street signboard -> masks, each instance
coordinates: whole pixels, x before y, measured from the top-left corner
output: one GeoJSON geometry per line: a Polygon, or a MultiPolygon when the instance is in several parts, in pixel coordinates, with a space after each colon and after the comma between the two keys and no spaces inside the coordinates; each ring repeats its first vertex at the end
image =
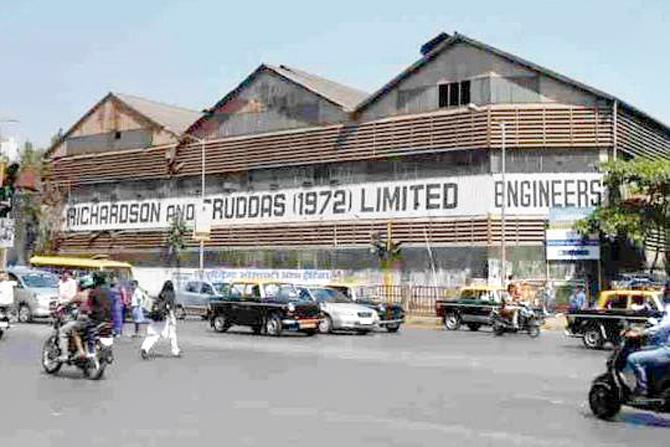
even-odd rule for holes
{"type": "Polygon", "coordinates": [[[211,200],[206,199],[199,202],[196,207],[193,237],[196,241],[207,241],[210,239],[212,220],[212,215],[211,200]]]}
{"type": "Polygon", "coordinates": [[[549,226],[546,231],[545,237],[546,241],[546,260],[566,260],[570,261],[583,260],[596,260],[600,259],[600,247],[599,242],[596,236],[592,235],[585,237],[573,229],[575,221],[587,217],[594,209],[587,207],[581,208],[573,207],[571,208],[553,208],[549,210],[549,226]]]}
{"type": "Polygon", "coordinates": [[[14,240],[15,226],[14,219],[8,218],[0,218],[0,248],[12,248],[14,245],[14,240]]]}

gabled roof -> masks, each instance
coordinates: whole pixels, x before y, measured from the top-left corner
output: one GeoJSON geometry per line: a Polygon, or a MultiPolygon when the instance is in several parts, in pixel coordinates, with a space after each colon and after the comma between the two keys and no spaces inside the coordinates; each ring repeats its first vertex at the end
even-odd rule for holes
{"type": "Polygon", "coordinates": [[[46,157],[59,145],[73,133],[83,121],[95,112],[102,104],[111,99],[117,100],[130,109],[142,117],[156,126],[172,134],[177,138],[181,136],[191,124],[197,120],[202,114],[192,110],[176,106],[166,104],[132,95],[111,92],[106,95],[85,113],[74,125],[49,147],[45,154],[46,157]]]}
{"type": "Polygon", "coordinates": [[[359,103],[365,99],[368,95],[367,93],[357,89],[352,88],[322,77],[283,65],[276,66],[265,64],[261,64],[236,87],[227,94],[213,106],[209,110],[210,112],[203,116],[186,130],[186,133],[196,128],[204,120],[216,110],[220,108],[232,99],[243,89],[256,79],[262,72],[271,72],[308,91],[326,100],[344,111],[349,112],[353,111],[359,103]]]}
{"type": "Polygon", "coordinates": [[[670,130],[664,123],[654,118],[631,105],[607,93],[519,57],[498,49],[456,32],[452,36],[442,33],[430,41],[422,47],[422,57],[378,90],[368,97],[358,105],[356,112],[360,112],[379,99],[405,79],[434,59],[444,51],[458,43],[464,43],[496,55],[511,62],[586,92],[603,99],[611,101],[617,101],[619,105],[627,109],[645,119],[650,120],[667,132],[670,130]]]}
{"type": "Polygon", "coordinates": [[[189,126],[199,118],[203,114],[193,110],[177,106],[170,105],[163,103],[131,95],[116,93],[111,93],[117,98],[130,107],[172,133],[183,134],[189,126]]]}
{"type": "Polygon", "coordinates": [[[355,109],[358,104],[368,96],[366,92],[346,86],[328,79],[312,74],[284,65],[275,66],[269,65],[265,66],[282,76],[324,98],[340,106],[347,111],[351,111],[355,109]]]}

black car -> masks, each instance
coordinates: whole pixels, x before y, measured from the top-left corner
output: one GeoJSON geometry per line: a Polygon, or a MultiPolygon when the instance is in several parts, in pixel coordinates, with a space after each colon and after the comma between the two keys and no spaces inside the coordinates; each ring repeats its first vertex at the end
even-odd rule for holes
{"type": "Polygon", "coordinates": [[[464,323],[471,331],[477,331],[482,325],[492,325],[491,315],[492,311],[500,306],[501,301],[506,292],[496,287],[484,286],[471,286],[461,289],[458,298],[447,300],[437,300],[435,305],[436,315],[442,319],[447,330],[458,330],[464,323]]]}
{"type": "Polygon", "coordinates": [[[251,327],[254,333],[278,336],[287,331],[300,332],[310,336],[317,333],[321,314],[319,305],[312,302],[301,300],[295,287],[289,284],[277,283],[264,283],[242,282],[243,283],[232,283],[228,293],[210,301],[208,312],[211,326],[218,332],[225,332],[234,325],[251,327]]]}

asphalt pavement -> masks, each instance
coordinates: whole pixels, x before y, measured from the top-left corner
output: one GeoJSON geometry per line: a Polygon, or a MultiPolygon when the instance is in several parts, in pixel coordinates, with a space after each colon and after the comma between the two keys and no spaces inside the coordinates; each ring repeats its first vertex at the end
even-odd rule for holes
{"type": "Polygon", "coordinates": [[[494,336],[489,332],[446,332],[441,330],[404,328],[398,334],[291,336],[276,338],[256,336],[242,328],[225,334],[214,333],[202,320],[179,322],[179,340],[185,356],[178,359],[170,357],[168,342],[158,344],[155,358],[144,362],[137,353],[141,339],[122,337],[115,342],[116,363],[109,367],[103,380],[96,382],[83,379],[79,371],[65,366],[56,377],[44,374],[39,364],[41,344],[50,330],[47,324],[16,325],[0,342],[0,446],[183,446],[216,445],[243,446],[420,446],[439,445],[470,446],[657,446],[666,444],[670,434],[670,418],[627,409],[613,422],[598,421],[590,413],[586,401],[590,380],[604,369],[607,352],[586,351],[578,340],[564,338],[560,332],[546,332],[534,340],[525,335],[494,336]]]}

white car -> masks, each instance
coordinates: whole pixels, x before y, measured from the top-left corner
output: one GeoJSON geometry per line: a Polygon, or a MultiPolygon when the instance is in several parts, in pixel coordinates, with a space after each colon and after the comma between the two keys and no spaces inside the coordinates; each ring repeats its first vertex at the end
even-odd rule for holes
{"type": "Polygon", "coordinates": [[[329,333],[333,331],[353,331],[362,334],[367,334],[373,330],[378,326],[380,319],[376,311],[368,307],[358,304],[342,293],[336,290],[325,287],[313,286],[302,286],[298,288],[303,299],[308,299],[313,301],[319,303],[323,316],[319,325],[319,332],[324,333],[329,333]]]}

